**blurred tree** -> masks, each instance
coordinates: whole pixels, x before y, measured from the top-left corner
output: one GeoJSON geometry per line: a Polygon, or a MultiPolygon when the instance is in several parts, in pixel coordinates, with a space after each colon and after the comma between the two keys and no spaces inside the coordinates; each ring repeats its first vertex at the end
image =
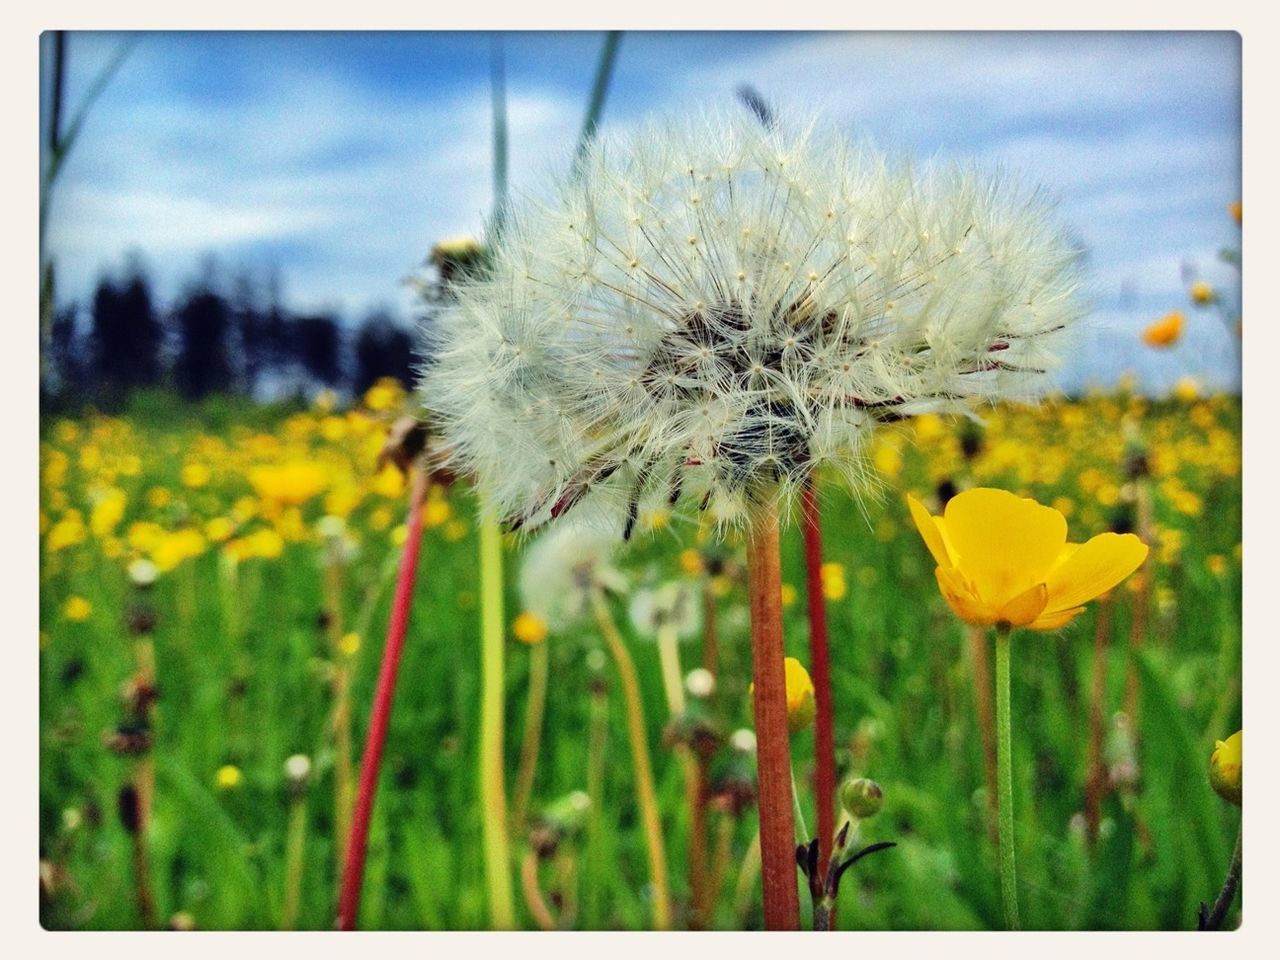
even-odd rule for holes
{"type": "Polygon", "coordinates": [[[287,353],[305,376],[329,387],[336,386],[342,378],[341,359],[341,339],[336,319],[331,315],[298,316],[285,321],[287,353]]]}
{"type": "Polygon", "coordinates": [[[232,309],[227,300],[208,281],[190,289],[174,312],[179,342],[174,368],[175,383],[183,395],[189,398],[200,398],[212,393],[227,393],[233,385],[233,373],[230,337],[232,330],[232,309]]]}
{"type": "Polygon", "coordinates": [[[56,312],[51,326],[47,372],[53,377],[55,394],[65,394],[71,385],[83,382],[86,364],[82,352],[82,343],[78,332],[79,314],[79,304],[71,303],[56,312]]]}
{"type": "Polygon", "coordinates": [[[134,387],[158,384],[162,373],[160,354],[164,332],[155,311],[149,280],[136,263],[126,281],[119,285],[105,277],[100,282],[93,299],[91,339],[92,369],[97,385],[105,395],[116,395],[134,387]]]}
{"type": "Polygon", "coordinates": [[[355,395],[362,395],[378,379],[385,376],[394,377],[407,387],[412,383],[413,341],[409,330],[394,322],[386,312],[376,312],[366,318],[358,330],[355,343],[355,368],[352,386],[355,395]]]}
{"type": "Polygon", "coordinates": [[[255,395],[264,376],[279,366],[280,336],[279,326],[282,318],[274,298],[269,294],[270,302],[263,296],[249,271],[244,269],[237,275],[232,301],[232,311],[238,357],[235,365],[243,391],[250,396],[255,395]]]}

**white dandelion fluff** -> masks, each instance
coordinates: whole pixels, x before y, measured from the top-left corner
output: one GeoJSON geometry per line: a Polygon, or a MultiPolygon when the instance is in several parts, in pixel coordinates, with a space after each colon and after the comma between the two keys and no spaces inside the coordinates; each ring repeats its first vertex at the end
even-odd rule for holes
{"type": "Polygon", "coordinates": [[[519,587],[524,608],[541,617],[552,629],[562,630],[590,614],[593,590],[623,593],[627,587],[626,578],[613,566],[612,557],[618,542],[616,532],[575,521],[556,525],[532,543],[523,558],[519,579],[519,587]]]}
{"type": "Polygon", "coordinates": [[[1035,394],[1059,359],[1062,336],[1081,313],[1076,296],[1076,250],[1042,196],[959,167],[921,173],[815,125],[796,131],[713,117],[684,123],[656,122],[630,137],[597,142],[575,175],[555,183],[549,197],[515,206],[490,253],[488,269],[459,284],[458,297],[431,329],[435,359],[424,375],[424,393],[463,462],[474,471],[514,529],[558,516],[592,499],[629,535],[639,511],[687,497],[722,522],[738,522],[763,498],[789,494],[819,464],[837,467],[856,490],[865,477],[860,448],[875,423],[927,410],[963,409],[975,402],[1035,394]]]}

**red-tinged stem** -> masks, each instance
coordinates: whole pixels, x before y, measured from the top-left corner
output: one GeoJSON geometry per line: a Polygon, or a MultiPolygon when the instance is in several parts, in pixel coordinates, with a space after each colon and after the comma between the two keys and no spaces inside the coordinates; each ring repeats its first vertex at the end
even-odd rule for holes
{"type": "Polygon", "coordinates": [[[338,908],[337,930],[354,930],[357,918],[367,849],[368,832],[386,734],[392,707],[395,685],[410,613],[422,536],[422,507],[428,485],[428,472],[419,466],[414,472],[406,539],[402,554],[385,648],[373,704],[362,762],[355,809],[346,851],[338,908]]]}
{"type": "Polygon", "coordinates": [[[771,503],[758,509],[749,527],[747,549],[754,689],[754,711],[757,739],[757,770],[764,922],[766,930],[798,930],[799,912],[790,754],[781,612],[781,579],[777,504],[771,503]]]}
{"type": "Polygon", "coordinates": [[[822,557],[821,515],[815,488],[815,478],[811,475],[804,486],[802,500],[808,614],[810,629],[810,667],[816,702],[815,743],[819,876],[826,876],[835,828],[834,798],[836,785],[833,721],[833,707],[827,615],[821,575],[822,557]]]}

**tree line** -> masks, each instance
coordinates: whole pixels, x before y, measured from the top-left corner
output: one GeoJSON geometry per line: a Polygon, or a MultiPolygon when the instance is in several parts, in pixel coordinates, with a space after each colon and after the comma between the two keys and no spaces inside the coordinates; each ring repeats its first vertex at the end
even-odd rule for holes
{"type": "Polygon", "coordinates": [[[41,400],[48,407],[117,406],[140,388],[168,388],[193,401],[214,394],[237,394],[257,399],[304,394],[321,387],[361,394],[380,377],[392,376],[409,386],[414,367],[412,332],[383,311],[372,312],[350,330],[331,312],[299,313],[282,303],[276,278],[259,283],[245,272],[225,283],[209,267],[167,307],[161,304],[144,269],[135,262],[119,276],[102,276],[88,304],[70,303],[55,312],[45,347],[41,400]]]}

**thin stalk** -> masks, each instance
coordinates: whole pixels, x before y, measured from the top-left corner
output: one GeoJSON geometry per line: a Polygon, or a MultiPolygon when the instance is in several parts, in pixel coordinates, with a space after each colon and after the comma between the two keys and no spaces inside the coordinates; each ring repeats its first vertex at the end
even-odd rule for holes
{"type": "Polygon", "coordinates": [[[737,823],[736,819],[727,813],[718,820],[715,847],[712,855],[707,886],[707,899],[703,914],[704,919],[708,922],[712,921],[714,907],[718,900],[732,854],[732,843],[737,823]]]}
{"type": "Polygon", "coordinates": [[[608,31],[605,37],[591,92],[590,98],[575,153],[573,168],[575,172],[579,169],[598,126],[603,110],[621,37],[621,31],[608,31]]]}
{"type": "Polygon", "coordinates": [[[771,500],[760,507],[747,532],[747,560],[751,621],[755,724],[757,737],[758,806],[765,929],[792,930],[799,929],[799,905],[795,851],[795,823],[792,809],[791,770],[784,664],[784,650],[781,615],[781,577],[777,504],[771,500]]]}
{"type": "MultiPolygon", "coordinates": [[[[153,809],[155,786],[154,735],[154,702],[148,697],[143,707],[141,718],[152,739],[145,753],[135,763],[132,780],[135,806],[132,851],[137,900],[144,928],[155,929],[157,925],[157,914],[151,881],[147,833],[153,809]]],[[[135,642],[136,686],[143,690],[156,690],[156,675],[154,643],[150,634],[143,634],[135,642]]]]}
{"type": "MultiPolygon", "coordinates": [[[[333,667],[332,682],[332,726],[335,760],[334,772],[335,838],[335,849],[342,850],[342,842],[350,833],[354,800],[354,770],[351,706],[350,700],[351,670],[349,658],[340,651],[340,642],[344,632],[341,595],[341,565],[335,558],[327,557],[325,568],[324,587],[328,640],[333,667]]],[[[344,866],[339,862],[339,873],[344,866]]]]}
{"type": "Polygon", "coordinates": [[[790,771],[790,778],[793,806],[797,832],[796,837],[797,844],[806,843],[811,839],[805,820],[794,773],[794,766],[790,771]]]}
{"type": "Polygon", "coordinates": [[[1011,931],[1020,928],[1017,892],[1013,804],[1010,684],[1010,630],[998,627],[996,633],[996,721],[998,736],[998,779],[999,783],[998,826],[1001,884],[1006,924],[1011,931]]]}
{"type": "Polygon", "coordinates": [[[285,858],[285,885],[280,929],[286,931],[295,929],[301,896],[307,821],[307,807],[305,794],[300,787],[291,799],[287,828],[285,858]]]}
{"type": "Polygon", "coordinates": [[[665,623],[658,628],[657,639],[664,690],[670,714],[673,718],[683,714],[685,707],[684,694],[679,657],[677,632],[672,625],[665,623]]]}
{"type": "Polygon", "coordinates": [[[812,474],[807,478],[802,495],[802,503],[806,572],[807,605],[810,631],[810,670],[815,692],[815,748],[819,876],[826,876],[835,829],[835,805],[836,777],[833,720],[834,714],[827,615],[821,575],[823,549],[822,544],[820,508],[815,489],[815,479],[812,474]]]}
{"type": "Polygon", "coordinates": [[[1101,803],[1106,790],[1106,774],[1102,759],[1104,724],[1103,718],[1104,710],[1107,642],[1109,638],[1113,600],[1108,597],[1099,601],[1095,630],[1089,716],[1089,732],[1085,805],[1086,836],[1090,849],[1096,844],[1101,820],[1101,803]]]}
{"type": "MultiPolygon", "coordinates": [[[[1139,586],[1134,594],[1129,639],[1129,663],[1126,681],[1125,711],[1129,719],[1135,740],[1140,736],[1140,724],[1139,711],[1141,689],[1138,658],[1147,633],[1151,598],[1152,571],[1148,569],[1139,573],[1139,586]]],[[[1143,543],[1153,543],[1152,495],[1150,477],[1142,476],[1135,480],[1137,533],[1143,543]]]]}
{"type": "Polygon", "coordinates": [[[355,808],[344,859],[336,926],[341,930],[354,930],[357,918],[367,849],[368,831],[375,796],[383,749],[392,707],[396,680],[410,615],[422,535],[422,507],[428,484],[428,473],[423,467],[416,467],[414,473],[407,527],[407,537],[403,548],[390,621],[362,761],[355,808]]]}
{"type": "Polygon", "coordinates": [[[986,631],[981,628],[970,627],[968,633],[973,675],[975,705],[982,745],[988,816],[987,823],[991,840],[997,840],[993,829],[998,815],[998,766],[990,658],[988,652],[986,631]]]}
{"type": "Polygon", "coordinates": [[[709,897],[709,869],[707,843],[706,800],[706,764],[704,759],[682,744],[679,753],[685,777],[686,799],[690,809],[690,818],[688,850],[692,911],[691,926],[695,929],[705,929],[712,903],[709,897]]]}
{"type": "Polygon", "coordinates": [[[513,807],[512,822],[514,831],[517,835],[523,832],[525,824],[539,757],[546,703],[549,658],[548,645],[545,641],[533,646],[530,650],[529,676],[523,734],[513,807]]]}
{"type": "Polygon", "coordinates": [[[587,867],[590,880],[587,886],[586,923],[588,929],[599,929],[601,925],[601,898],[605,882],[604,841],[604,790],[608,724],[608,704],[607,691],[602,678],[592,689],[590,697],[586,784],[590,803],[587,814],[587,867]]]}
{"type": "Polygon", "coordinates": [[[501,533],[497,517],[486,502],[482,502],[480,521],[481,669],[481,737],[479,781],[483,819],[484,850],[491,930],[510,930],[515,928],[515,920],[503,759],[504,709],[504,650],[503,571],[501,551],[501,533]]]}
{"type": "Polygon", "coordinates": [[[1212,908],[1202,919],[1200,929],[1211,931],[1220,929],[1235,898],[1241,880],[1242,862],[1242,825],[1238,831],[1234,851],[1222,889],[1212,908]]]}
{"type": "Polygon", "coordinates": [[[670,930],[672,918],[665,848],[654,783],[640,688],[634,663],[612,618],[602,591],[596,587],[592,592],[593,610],[599,627],[617,667],[625,701],[637,801],[645,834],[653,895],[654,927],[658,930],[670,930]]]}
{"type": "Polygon", "coordinates": [[[747,911],[750,905],[751,895],[761,871],[761,837],[758,829],[744,856],[735,887],[734,898],[735,912],[738,918],[738,927],[745,925],[747,911]]]}
{"type": "Polygon", "coordinates": [[[714,676],[718,676],[719,664],[718,645],[717,601],[709,578],[704,578],[702,585],[703,622],[702,631],[702,666],[714,676]]]}
{"type": "Polygon", "coordinates": [[[540,928],[549,931],[557,929],[557,922],[550,910],[542,893],[538,877],[539,857],[533,849],[525,853],[521,866],[521,881],[522,891],[527,908],[540,928]]]}
{"type": "Polygon", "coordinates": [[[508,128],[505,87],[505,61],[501,34],[495,32],[491,39],[491,90],[493,121],[493,183],[494,203],[492,217],[492,229],[495,236],[501,230],[506,214],[508,198],[508,128]]]}

